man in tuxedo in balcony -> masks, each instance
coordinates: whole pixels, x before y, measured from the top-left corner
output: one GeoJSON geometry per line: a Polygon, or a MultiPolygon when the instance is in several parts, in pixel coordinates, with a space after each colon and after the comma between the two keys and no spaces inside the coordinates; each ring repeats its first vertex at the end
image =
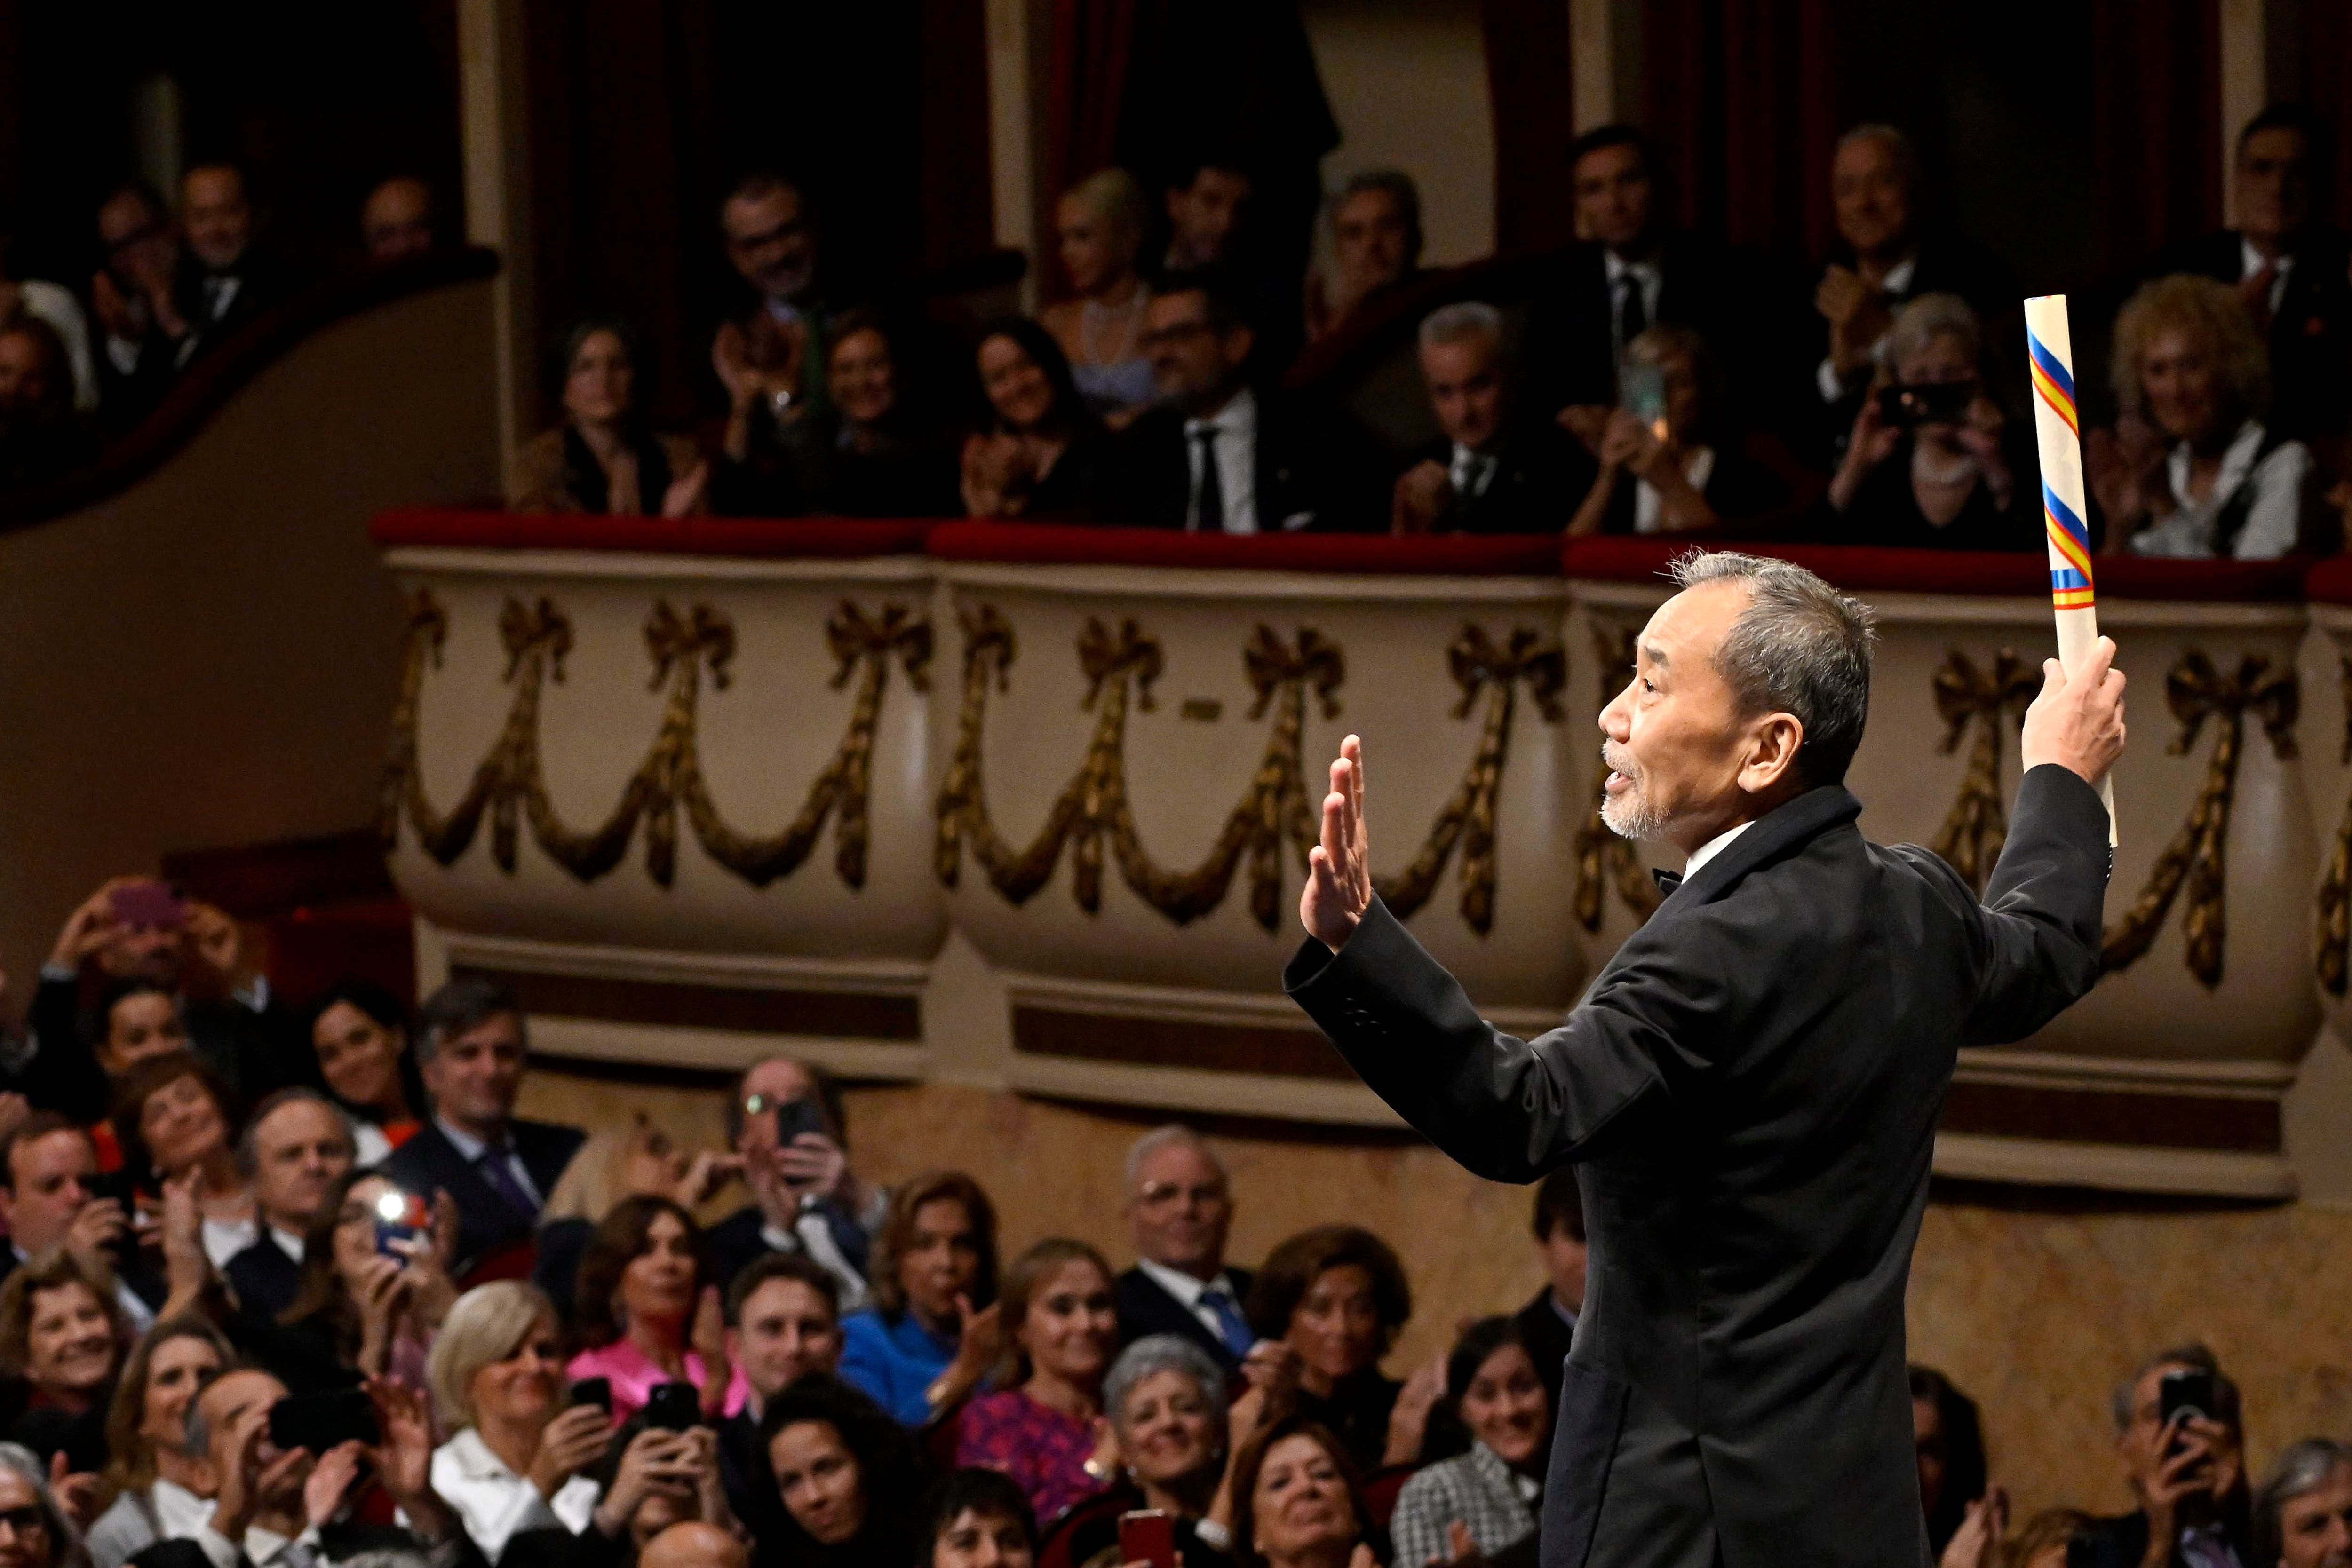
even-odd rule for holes
{"type": "Polygon", "coordinates": [[[1107,487],[1108,517],[1129,526],[1241,535],[1300,531],[1365,531],[1381,528],[1386,513],[1374,484],[1381,465],[1366,437],[1338,415],[1250,384],[1256,337],[1229,281],[1213,272],[1179,272],[1157,281],[1148,303],[1143,340],[1162,400],[1120,434],[1107,487]]]}
{"type": "Polygon", "coordinates": [[[287,268],[257,244],[257,214],[244,171],[233,163],[219,162],[195,164],[183,176],[180,222],[189,258],[178,273],[182,295],[180,315],[186,329],[175,350],[175,364],[183,367],[293,291],[297,282],[287,268]]]}
{"type": "Polygon", "coordinates": [[[437,1191],[446,1191],[460,1213],[457,1272],[462,1275],[495,1262],[492,1278],[525,1273],[520,1254],[530,1242],[547,1197],[585,1138],[577,1127],[529,1121],[513,1116],[528,1051],[525,1019],[513,995],[495,982],[479,977],[459,977],[435,992],[419,1011],[415,1047],[432,1112],[423,1127],[383,1162],[382,1173],[410,1193],[431,1201],[437,1191]]]}
{"type": "Polygon", "coordinates": [[[351,1169],[356,1158],[355,1139],[349,1116],[322,1092],[295,1087],[270,1096],[254,1111],[236,1144],[237,1168],[252,1191],[262,1234],[254,1243],[228,1260],[224,1271],[236,1294],[240,1311],[253,1332],[267,1333],[297,1298],[307,1233],[337,1181],[351,1169]]]}
{"type": "Polygon", "coordinates": [[[1854,825],[1862,805],[1842,784],[1867,716],[1872,628],[1868,611],[1791,563],[1696,551],[1675,564],[1679,588],[1639,634],[1634,678],[1602,711],[1605,822],[1621,835],[1668,842],[1689,858],[1658,911],[1617,950],[1560,1029],[1524,1042],[1496,1030],[1371,892],[1361,745],[1344,741],[1300,905],[1309,936],[1286,971],[1285,985],[1374,1091],[1441,1148],[1487,1179],[1527,1182],[1564,1166],[1576,1167],[1591,1239],[1588,1288],[1562,1382],[1540,1534],[1545,1568],[1875,1568],[1927,1563],[1905,1345],[1904,1294],[1927,1189],[1936,1125],[1960,1046],[2022,1039],[2090,989],[2097,977],[2109,825],[2095,786],[2123,749],[2122,681],[2105,639],[2069,677],[2053,659],[2022,727],[2023,783],[1985,902],[1928,851],[1869,845],[1854,825]]]}
{"type": "Polygon", "coordinates": [[[1591,458],[1549,417],[1521,418],[1501,312],[1483,302],[1465,301],[1440,308],[1423,320],[1419,330],[1419,362],[1441,434],[1421,448],[1392,490],[1392,533],[1559,533],[1595,473],[1591,458]]]}
{"type": "Polygon", "coordinates": [[[1240,1308],[1252,1282],[1250,1271],[1227,1267],[1224,1255],[1233,1210],[1227,1171],[1202,1137],[1189,1127],[1172,1124],[1148,1134],[1135,1145],[1129,1156],[1127,1213],[1139,1260],[1116,1280],[1116,1302],[1123,1343],[1154,1334],[1175,1334],[1192,1342],[1213,1357],[1230,1376],[1236,1374],[1255,1339],[1240,1308]]]}

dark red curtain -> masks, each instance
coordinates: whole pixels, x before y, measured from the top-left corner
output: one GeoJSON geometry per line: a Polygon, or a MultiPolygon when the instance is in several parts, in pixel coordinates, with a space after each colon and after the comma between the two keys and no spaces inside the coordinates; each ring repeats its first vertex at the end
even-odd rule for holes
{"type": "Polygon", "coordinates": [[[2305,7],[2305,25],[2299,43],[2303,68],[2306,76],[2301,99],[2332,126],[2335,134],[2333,189],[2319,193],[2320,211],[2338,227],[2352,224],[2352,4],[2343,0],[2314,0],[2305,7]]]}
{"type": "MultiPolygon", "coordinates": [[[[1155,20],[1146,14],[1160,9],[1159,0],[1052,0],[1043,167],[1037,193],[1036,231],[1042,239],[1052,232],[1052,211],[1061,193],[1081,179],[1115,162],[1121,112],[1137,39],[1155,20]]],[[[1042,278],[1049,294],[1061,287],[1056,271],[1048,266],[1042,278]]]]}
{"type": "Polygon", "coordinates": [[[2159,246],[2217,227],[2221,221],[2222,174],[2221,130],[2219,0],[2095,0],[2092,8],[2092,82],[2095,225],[2099,260],[2112,273],[2137,267],[2159,246]]]}
{"type": "Polygon", "coordinates": [[[921,0],[918,55],[923,264],[926,270],[946,267],[995,249],[984,8],[979,0],[921,0]]]}
{"type": "Polygon", "coordinates": [[[1495,204],[1497,254],[1536,251],[1562,246],[1574,239],[1568,151],[1575,131],[1568,6],[1558,0],[1484,0],[1480,10],[1496,148],[1495,204]]]}

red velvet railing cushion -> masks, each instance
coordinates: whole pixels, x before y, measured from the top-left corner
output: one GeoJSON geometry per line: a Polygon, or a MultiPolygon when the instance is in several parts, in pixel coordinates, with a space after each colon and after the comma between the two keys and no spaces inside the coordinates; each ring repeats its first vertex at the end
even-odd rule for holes
{"type": "Polygon", "coordinates": [[[2318,562],[2305,574],[2305,595],[2311,601],[2338,604],[2352,603],[2352,555],[2327,558],[2318,562]]]}
{"type": "Polygon", "coordinates": [[[1192,534],[1172,530],[961,522],[940,525],[929,535],[929,553],[943,559],[1029,564],[1094,564],[1392,575],[1552,576],[1558,571],[1558,545],[1551,536],[1461,536],[1392,538],[1387,536],[1308,533],[1237,537],[1192,534]]]}

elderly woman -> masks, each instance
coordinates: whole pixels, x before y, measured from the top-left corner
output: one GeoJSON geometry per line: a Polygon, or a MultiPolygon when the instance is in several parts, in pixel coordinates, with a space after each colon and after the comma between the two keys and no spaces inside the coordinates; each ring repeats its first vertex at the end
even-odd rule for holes
{"type": "Polygon", "coordinates": [[[574,1298],[576,1327],[589,1347],[573,1357],[566,1371],[572,1379],[608,1378],[614,1418],[624,1422],[645,1404],[656,1385],[680,1381],[696,1386],[703,1411],[716,1415],[726,1402],[733,1373],[725,1344],[719,1294],[709,1279],[699,1228],[684,1207],[667,1197],[635,1196],[623,1199],[604,1217],[582,1259],[574,1298]]]}
{"type": "MultiPolygon", "coordinates": [[[[1227,1538],[1223,1521],[1231,1508],[1220,1506],[1220,1489],[1228,1469],[1228,1417],[1223,1375],[1214,1360],[1194,1343],[1177,1335],[1154,1335],[1137,1340],[1120,1354],[1104,1380],[1104,1407],[1115,1444],[1118,1478],[1098,1504],[1091,1504],[1068,1528],[1070,1562],[1084,1563],[1117,1543],[1118,1512],[1153,1509],[1171,1515],[1180,1562],[1187,1568],[1221,1568],[1227,1538]]],[[[1245,1423],[1260,1406],[1253,1390],[1247,1409],[1235,1416],[1245,1423]]]]}
{"type": "Polygon", "coordinates": [[[581,1472],[602,1456],[614,1431],[610,1415],[593,1403],[566,1406],[561,1331],[552,1303],[532,1286],[509,1281],[478,1286],[457,1300],[432,1349],[428,1377],[443,1420],[456,1433],[434,1453],[431,1470],[432,1486],[457,1511],[483,1557],[497,1563],[512,1536],[521,1531],[559,1526],[575,1533],[588,1527],[602,1489],[581,1472]]]}
{"type": "Polygon", "coordinates": [[[110,1123],[125,1171],[140,1185],[152,1187],[193,1178],[205,1251],[216,1270],[259,1238],[254,1202],[236,1166],[234,1145],[238,1113],[233,1095],[215,1070],[190,1051],[174,1050],[138,1061],[119,1082],[110,1123]]]}
{"type": "Polygon", "coordinates": [[[1724,390],[1720,372],[1699,334],[1686,328],[1657,325],[1641,333],[1626,348],[1626,362],[1654,371],[1663,401],[1651,422],[1623,407],[1612,412],[1594,455],[1599,465],[1593,483],[1566,528],[1570,535],[1680,532],[1706,528],[1756,517],[1789,500],[1788,486],[1765,465],[1754,460],[1719,428],[1724,390]]]}
{"type": "Polygon", "coordinates": [[[14,1442],[0,1442],[0,1519],[8,1521],[11,1540],[0,1542],[0,1568],[92,1568],[92,1559],[75,1523],[47,1481],[39,1457],[14,1442]]]}
{"type": "Polygon", "coordinates": [[[1005,1273],[1000,1322],[1008,1345],[995,1391],[973,1397],[961,1413],[958,1463],[1000,1469],[1023,1485],[1039,1518],[1051,1521],[1081,1498],[1099,1490],[1108,1474],[1106,1439],[1096,1432],[1102,1411],[1103,1378],[1118,1348],[1118,1322],[1111,1270],[1098,1252],[1083,1242],[1050,1238],[1026,1249],[1005,1273]]]}
{"type": "Polygon", "coordinates": [[[1957,295],[1930,293],[1904,306],[1877,350],[1880,369],[1874,394],[1865,399],[1853,424],[1844,456],[1826,492],[1823,534],[1835,542],[1907,548],[2009,550],[2039,549],[2040,533],[2030,461],[2019,448],[2024,427],[2013,428],[1985,390],[1980,327],[1974,310],[1957,295]]]}
{"type": "Polygon", "coordinates": [[[157,1540],[190,1538],[213,1514],[212,1480],[203,1457],[188,1449],[186,1414],[200,1385],[236,1359],[226,1338],[205,1318],[185,1317],[160,1321],[133,1349],[112,1398],[106,1425],[110,1461],[101,1479],[114,1499],[88,1531],[88,1545],[98,1568],[115,1568],[157,1540]]]}
{"type": "Polygon", "coordinates": [[[2176,274],[2147,284],[2131,298],[2116,319],[2112,379],[2120,415],[2116,432],[2091,432],[2084,449],[2086,476],[2106,522],[2104,549],[2156,556],[2268,559],[2290,553],[2300,539],[2313,460],[2302,444],[2283,439],[2262,423],[2270,394],[2267,351],[2236,289],[2210,278],[2176,274]]]}
{"type": "Polygon", "coordinates": [[[2252,1522],[2256,1562],[2285,1568],[2316,1568],[2342,1561],[2352,1545],[2352,1445],[2324,1437],[2306,1437],[2288,1445],[2278,1457],[2252,1500],[2252,1522]]]}
{"type": "Polygon", "coordinates": [[[419,1071],[408,1049],[408,1016],[398,998],[383,988],[365,980],[345,979],[330,988],[314,1004],[309,1030],[321,1076],[330,1092],[353,1121],[357,1166],[373,1167],[417,1130],[424,1097],[419,1071]]]}
{"type": "Polygon", "coordinates": [[[841,1375],[906,1425],[916,1427],[963,1403],[996,1360],[997,1294],[996,1221],[993,1207],[977,1182],[964,1173],[936,1171],[919,1176],[894,1191],[874,1252],[869,1307],[845,1319],[841,1375]]]}
{"type": "Polygon", "coordinates": [[[1465,1542],[1482,1558],[1492,1559],[1507,1548],[1532,1542],[1551,1428],[1550,1396],[1513,1318],[1482,1318],[1463,1331],[1446,1361],[1446,1399],[1455,1417],[1473,1440],[1467,1452],[1420,1470],[1402,1487],[1391,1524],[1400,1563],[1462,1559],[1465,1542]]]}
{"type": "Polygon", "coordinates": [[[1233,1483],[1233,1556],[1239,1568],[1371,1568],[1384,1563],[1405,1568],[1402,1560],[1392,1558],[1382,1532],[1367,1510],[1347,1447],[1327,1427],[1300,1415],[1277,1421],[1246,1447],[1236,1460],[1233,1483]]]}
{"type": "Polygon", "coordinates": [[[1059,199],[1055,219],[1058,255],[1073,297],[1045,308],[1040,319],[1063,350],[1072,368],[1076,387],[1094,413],[1112,429],[1120,429],[1157,398],[1155,377],[1142,347],[1143,317],[1150,299],[1138,266],[1150,206],[1141,183],[1126,170],[1103,170],[1078,183],[1059,199]]]}
{"type": "Polygon", "coordinates": [[[1102,447],[1101,427],[1082,400],[1061,347],[1045,328],[1024,318],[1001,320],[985,329],[976,350],[977,370],[988,409],[987,419],[963,444],[961,492],[967,512],[973,517],[1055,518],[1085,514],[1090,504],[1102,447]]]}
{"type": "Polygon", "coordinates": [[[32,1450],[45,1465],[62,1452],[71,1472],[95,1474],[107,1464],[107,1418],[117,1372],[133,1336],[109,1280],[67,1249],[15,1268],[0,1289],[0,1373],[8,1380],[0,1392],[6,1406],[0,1417],[0,1437],[32,1450]]]}
{"type": "MultiPolygon", "coordinates": [[[[1036,1521],[1024,1491],[1007,1477],[992,1469],[968,1468],[951,1472],[929,1495],[923,1509],[926,1521],[916,1568],[1034,1568],[1039,1543],[1036,1521]]],[[[1071,1561],[1084,1561],[1074,1550],[1071,1561]]]]}
{"type": "Polygon", "coordinates": [[[1260,1338],[1282,1341],[1297,1357],[1297,1413],[1336,1434],[1358,1469],[1367,1470],[1413,1460],[1419,1453],[1429,1413],[1443,1387],[1434,1376],[1418,1377],[1411,1397],[1401,1397],[1406,1385],[1383,1375],[1379,1365],[1412,1313],[1412,1296],[1402,1265],[1387,1243],[1361,1228],[1333,1224],[1309,1229],[1281,1243],[1267,1259],[1252,1284],[1246,1316],[1260,1338]]]}
{"type": "Polygon", "coordinates": [[[271,1371],[295,1394],[355,1387],[365,1378],[388,1376],[414,1387],[424,1385],[428,1346],[457,1295],[447,1270],[457,1231],[457,1214],[446,1201],[427,1217],[411,1197],[379,1173],[355,1169],[336,1181],[306,1233],[295,1299],[273,1324],[253,1322],[250,1309],[238,1328],[249,1358],[271,1371]],[[379,1226],[416,1222],[414,1235],[385,1239],[379,1226]]]}
{"type": "Polygon", "coordinates": [[[533,439],[517,456],[518,482],[509,503],[515,511],[683,517],[702,511],[708,471],[688,437],[655,435],[646,424],[639,383],[642,356],[633,329],[615,318],[593,318],[574,326],[562,346],[556,368],[564,422],[533,439]]]}
{"type": "Polygon", "coordinates": [[[775,1563],[796,1568],[855,1568],[911,1562],[918,1543],[919,1462],[910,1437],[869,1399],[836,1379],[813,1374],[768,1402],[760,1428],[785,1512],[780,1541],[764,1542],[775,1563]]]}

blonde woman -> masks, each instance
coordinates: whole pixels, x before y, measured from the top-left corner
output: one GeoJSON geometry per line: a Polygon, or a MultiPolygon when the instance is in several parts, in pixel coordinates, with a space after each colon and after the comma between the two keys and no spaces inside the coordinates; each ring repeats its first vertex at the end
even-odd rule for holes
{"type": "Polygon", "coordinates": [[[1112,168],[1090,175],[1063,194],[1056,210],[1057,248],[1072,297],[1045,308],[1039,317],[1066,354],[1078,390],[1091,410],[1112,429],[1121,428],[1157,397],[1150,363],[1142,351],[1142,327],[1149,296],[1138,266],[1150,206],[1141,183],[1126,170],[1112,168]]]}

